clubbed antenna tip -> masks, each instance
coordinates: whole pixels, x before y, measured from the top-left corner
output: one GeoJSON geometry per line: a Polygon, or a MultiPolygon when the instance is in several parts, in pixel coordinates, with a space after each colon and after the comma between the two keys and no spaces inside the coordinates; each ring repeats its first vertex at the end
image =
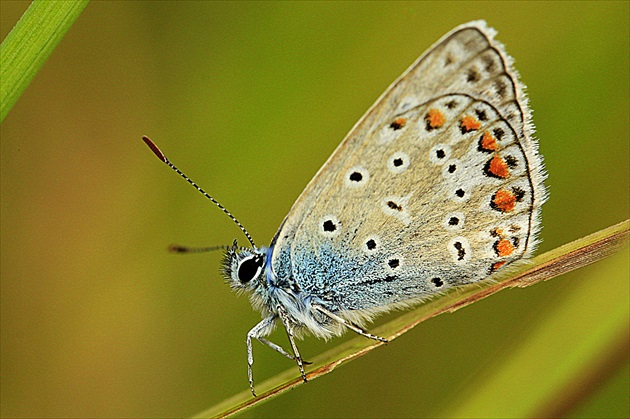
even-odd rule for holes
{"type": "Polygon", "coordinates": [[[143,140],[159,159],[168,164],[169,161],[159,148],[150,138],[146,136],[142,136],[143,140]]]}

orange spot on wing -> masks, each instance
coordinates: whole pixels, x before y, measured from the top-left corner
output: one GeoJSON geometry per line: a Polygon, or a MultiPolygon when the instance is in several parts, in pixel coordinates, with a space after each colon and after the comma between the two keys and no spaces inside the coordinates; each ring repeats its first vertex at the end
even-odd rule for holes
{"type": "Polygon", "coordinates": [[[400,117],[396,119],[390,124],[390,127],[396,130],[399,129],[403,128],[406,125],[407,121],[405,118],[401,117],[400,117]]]}
{"type": "Polygon", "coordinates": [[[496,252],[498,256],[503,257],[511,255],[514,251],[514,247],[513,245],[509,240],[505,239],[502,239],[496,242],[494,247],[496,252]]]}
{"type": "Polygon", "coordinates": [[[445,118],[442,112],[436,109],[429,109],[425,118],[430,128],[439,128],[443,126],[445,122],[445,118]]]}
{"type": "Polygon", "coordinates": [[[503,261],[499,261],[501,262],[497,262],[492,265],[491,270],[493,272],[501,268],[507,262],[503,261]]]}
{"type": "Polygon", "coordinates": [[[486,170],[487,174],[503,179],[509,177],[509,172],[508,163],[501,157],[496,155],[487,163],[486,170]]]}
{"type": "Polygon", "coordinates": [[[461,128],[463,133],[471,132],[472,131],[477,130],[479,129],[481,125],[480,121],[473,117],[469,115],[467,115],[462,118],[460,125],[461,128]]]}
{"type": "Polygon", "coordinates": [[[502,212],[509,212],[513,210],[517,201],[517,197],[511,192],[505,189],[499,189],[492,198],[491,203],[492,208],[502,212]]]}
{"type": "Polygon", "coordinates": [[[489,132],[485,132],[480,140],[479,145],[482,150],[487,151],[497,151],[499,148],[496,138],[489,132]]]}

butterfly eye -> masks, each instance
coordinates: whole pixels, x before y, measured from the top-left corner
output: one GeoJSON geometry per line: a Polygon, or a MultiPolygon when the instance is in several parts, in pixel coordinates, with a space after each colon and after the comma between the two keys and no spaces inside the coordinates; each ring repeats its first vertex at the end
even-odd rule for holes
{"type": "Polygon", "coordinates": [[[251,256],[245,259],[239,264],[238,271],[238,278],[243,284],[247,283],[258,276],[262,268],[263,262],[263,258],[259,255],[254,255],[256,256],[251,256]]]}

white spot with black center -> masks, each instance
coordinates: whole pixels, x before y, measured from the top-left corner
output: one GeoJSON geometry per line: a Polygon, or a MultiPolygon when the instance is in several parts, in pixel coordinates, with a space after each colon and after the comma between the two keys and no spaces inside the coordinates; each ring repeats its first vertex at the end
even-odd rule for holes
{"type": "Polygon", "coordinates": [[[447,230],[454,231],[463,229],[465,221],[465,217],[464,213],[460,212],[451,212],[445,216],[442,222],[442,227],[447,230]]]}
{"type": "Polygon", "coordinates": [[[379,237],[375,235],[373,235],[366,237],[363,241],[362,247],[361,247],[363,252],[367,254],[372,254],[376,252],[380,249],[381,242],[379,237]]]}
{"type": "Polygon", "coordinates": [[[451,149],[449,145],[443,144],[437,144],[430,150],[429,154],[429,158],[431,162],[438,165],[442,165],[450,159],[451,153],[451,149]]]}
{"type": "Polygon", "coordinates": [[[442,168],[442,174],[443,178],[448,179],[454,179],[462,174],[463,168],[461,161],[458,159],[453,158],[446,161],[442,168]]]}
{"type": "Polygon", "coordinates": [[[370,175],[367,169],[361,166],[354,166],[347,171],[344,177],[344,184],[349,187],[354,188],[364,187],[370,179],[370,175]]]}
{"type": "Polygon", "coordinates": [[[460,203],[468,201],[470,199],[471,191],[470,193],[471,186],[457,185],[451,188],[451,189],[449,198],[455,202],[460,203]]]}
{"type": "Polygon", "coordinates": [[[337,217],[333,215],[326,215],[320,219],[319,223],[319,227],[318,229],[319,233],[326,237],[335,237],[339,235],[341,230],[341,224],[337,217]]]}
{"type": "Polygon", "coordinates": [[[407,227],[411,222],[411,218],[410,214],[408,210],[408,203],[412,193],[404,197],[396,196],[391,196],[387,197],[381,201],[381,209],[386,215],[393,216],[402,222],[407,227]]]}
{"type": "Polygon", "coordinates": [[[427,281],[430,286],[436,288],[436,289],[443,288],[445,285],[444,281],[439,277],[432,277],[427,280],[427,281]]]}
{"type": "Polygon", "coordinates": [[[456,265],[464,265],[470,261],[472,256],[472,251],[470,245],[468,241],[465,237],[459,236],[450,240],[447,245],[447,248],[452,257],[453,260],[456,265]]]}
{"type": "Polygon", "coordinates": [[[398,254],[396,254],[388,256],[384,263],[386,268],[388,272],[392,274],[396,273],[400,273],[403,267],[403,260],[402,256],[398,254]]]}
{"type": "Polygon", "coordinates": [[[402,151],[398,151],[389,157],[387,161],[387,166],[389,171],[395,174],[400,173],[404,171],[408,168],[410,163],[410,159],[408,155],[402,151]]]}

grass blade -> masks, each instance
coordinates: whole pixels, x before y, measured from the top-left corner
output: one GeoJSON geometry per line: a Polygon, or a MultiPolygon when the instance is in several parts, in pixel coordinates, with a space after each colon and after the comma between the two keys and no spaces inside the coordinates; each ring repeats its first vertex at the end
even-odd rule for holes
{"type": "Polygon", "coordinates": [[[29,7],[13,29],[7,36],[0,46],[0,123],[5,117],[62,38],[87,5],[88,0],[66,1],[48,1],[36,0],[29,7]]]}

